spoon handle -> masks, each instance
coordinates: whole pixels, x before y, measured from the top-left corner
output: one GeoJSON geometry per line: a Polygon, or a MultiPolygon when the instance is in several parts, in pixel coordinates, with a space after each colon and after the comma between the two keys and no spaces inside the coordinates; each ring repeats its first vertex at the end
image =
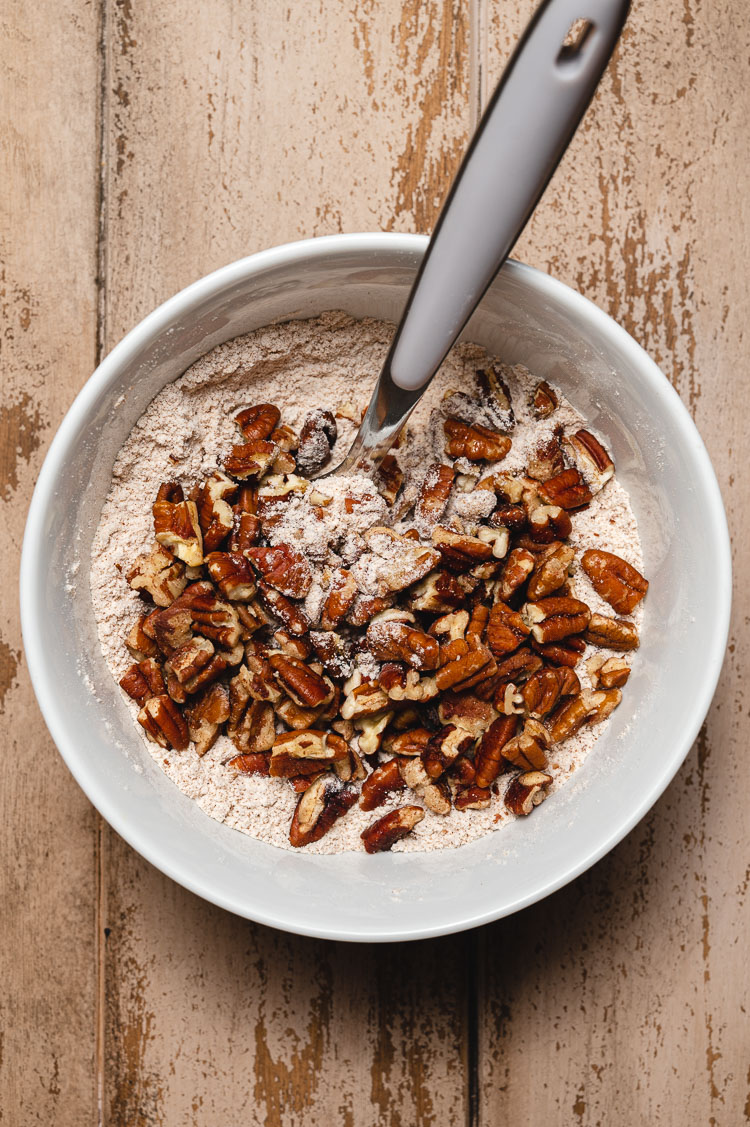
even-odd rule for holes
{"type": "Polygon", "coordinates": [[[574,134],[607,65],[629,11],[630,0],[543,0],[517,45],[475,133],[443,207],[410,294],[368,410],[349,456],[336,472],[380,462],[475,309],[521,233],[574,134]]]}

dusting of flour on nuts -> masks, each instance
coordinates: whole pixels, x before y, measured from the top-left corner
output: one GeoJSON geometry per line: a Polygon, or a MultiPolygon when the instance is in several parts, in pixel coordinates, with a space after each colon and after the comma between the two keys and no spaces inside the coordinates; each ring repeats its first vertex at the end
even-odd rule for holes
{"type": "Polygon", "coordinates": [[[521,367],[509,368],[472,343],[455,346],[375,477],[362,472],[310,480],[347,453],[392,339],[393,325],[332,311],[312,320],[270,325],[212,350],[154,398],[117,457],[92,551],[91,588],[102,651],[151,754],[173,782],[209,816],[275,846],[324,854],[350,850],[426,851],[463,845],[517,817],[545,817],[536,808],[568,779],[592,748],[622,697],[636,653],[646,590],[637,526],[602,434],[594,434],[560,392],[521,367]]]}

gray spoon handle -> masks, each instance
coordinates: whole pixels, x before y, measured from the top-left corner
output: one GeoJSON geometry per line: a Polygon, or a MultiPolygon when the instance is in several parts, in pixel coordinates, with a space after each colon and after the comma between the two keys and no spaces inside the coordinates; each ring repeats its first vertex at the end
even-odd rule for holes
{"type": "Polygon", "coordinates": [[[630,0],[543,0],[521,39],[480,122],[439,217],[365,417],[351,451],[336,472],[378,463],[387,451],[497,273],[528,220],[576,130],[605,69],[628,14],[630,0]],[[576,21],[585,21],[583,34],[574,45],[564,45],[569,30],[576,21]]]}

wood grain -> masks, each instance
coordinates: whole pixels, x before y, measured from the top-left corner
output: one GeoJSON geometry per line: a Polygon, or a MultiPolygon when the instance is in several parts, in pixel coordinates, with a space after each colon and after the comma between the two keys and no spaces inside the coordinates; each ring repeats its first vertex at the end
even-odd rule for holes
{"type": "Polygon", "coordinates": [[[4,170],[0,203],[0,527],[3,533],[2,578],[0,585],[0,775],[0,927],[0,1121],[9,1125],[94,1123],[96,1113],[96,838],[93,811],[67,772],[48,735],[32,693],[22,650],[17,593],[21,541],[28,502],[44,451],[67,406],[94,366],[96,334],[97,133],[98,33],[96,8],[62,0],[29,7],[3,5],[0,59],[0,166],[4,170]]]}
{"type": "MultiPolygon", "coordinates": [[[[750,39],[746,10],[740,3],[637,4],[609,74],[518,250],[518,256],[557,275],[609,310],[658,360],[694,414],[711,453],[728,508],[739,573],[730,649],[717,695],[701,736],[668,794],[620,847],[573,886],[526,913],[485,931],[480,1026],[481,1119],[488,1126],[510,1115],[523,1121],[593,1124],[738,1124],[749,1116],[746,947],[748,869],[743,795],[748,786],[747,719],[741,673],[748,660],[747,630],[748,476],[737,457],[750,406],[743,347],[749,237],[746,209],[737,206],[735,180],[750,163],[746,128],[750,100],[745,79],[750,39]]],[[[489,62],[498,69],[523,4],[491,3],[489,62]]]]}
{"type": "MultiPolygon", "coordinates": [[[[154,304],[195,277],[235,257],[282,241],[341,230],[429,228],[467,136],[470,110],[466,9],[452,3],[343,3],[279,7],[268,2],[152,5],[127,1],[108,8],[107,58],[104,327],[107,349],[154,304]]],[[[102,874],[107,896],[105,1122],[130,1125],[216,1123],[307,1125],[311,1122],[408,1125],[460,1123],[466,1121],[468,1000],[463,938],[389,949],[349,947],[279,935],[226,915],[170,883],[107,831],[102,874]]]]}

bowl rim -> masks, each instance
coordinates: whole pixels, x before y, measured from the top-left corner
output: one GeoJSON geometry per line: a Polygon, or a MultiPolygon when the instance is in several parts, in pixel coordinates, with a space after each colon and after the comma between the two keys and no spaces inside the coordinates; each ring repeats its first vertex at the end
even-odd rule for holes
{"type": "Polygon", "coordinates": [[[197,878],[186,865],[152,840],[147,828],[120,812],[120,804],[88,771],[85,763],[65,738],[54,689],[46,673],[42,621],[35,602],[42,556],[37,547],[43,539],[45,512],[54,498],[56,480],[79,430],[80,421],[124,363],[178,316],[183,317],[210,295],[264,270],[327,256],[329,252],[375,253],[385,249],[420,256],[429,242],[426,235],[366,232],[325,236],[291,242],[246,256],[203,276],[162,303],[131,329],[101,362],[70,405],[45,456],[31,500],[23,541],[20,572],[20,608],[23,641],[32,685],[48,730],[69,770],[99,813],[128,844],[159,870],[200,897],[235,914],[267,926],[310,937],[358,942],[391,942],[422,939],[455,933],[500,919],[545,898],[582,874],[614,848],[638,823],[662,795],[684,761],[708,712],[723,664],[729,631],[732,591],[731,546],[723,501],[711,460],[689,412],[667,378],[630,334],[589,299],[541,270],[510,259],[503,268],[617,344],[645,374],[686,437],[696,470],[712,500],[706,518],[712,524],[712,548],[716,562],[717,613],[711,647],[703,655],[705,675],[701,690],[686,706],[687,714],[682,739],[675,744],[660,773],[638,803],[612,825],[608,834],[576,863],[531,892],[499,907],[459,917],[448,924],[412,927],[408,929],[359,932],[302,923],[297,916],[253,910],[242,900],[221,894],[197,878]]]}

